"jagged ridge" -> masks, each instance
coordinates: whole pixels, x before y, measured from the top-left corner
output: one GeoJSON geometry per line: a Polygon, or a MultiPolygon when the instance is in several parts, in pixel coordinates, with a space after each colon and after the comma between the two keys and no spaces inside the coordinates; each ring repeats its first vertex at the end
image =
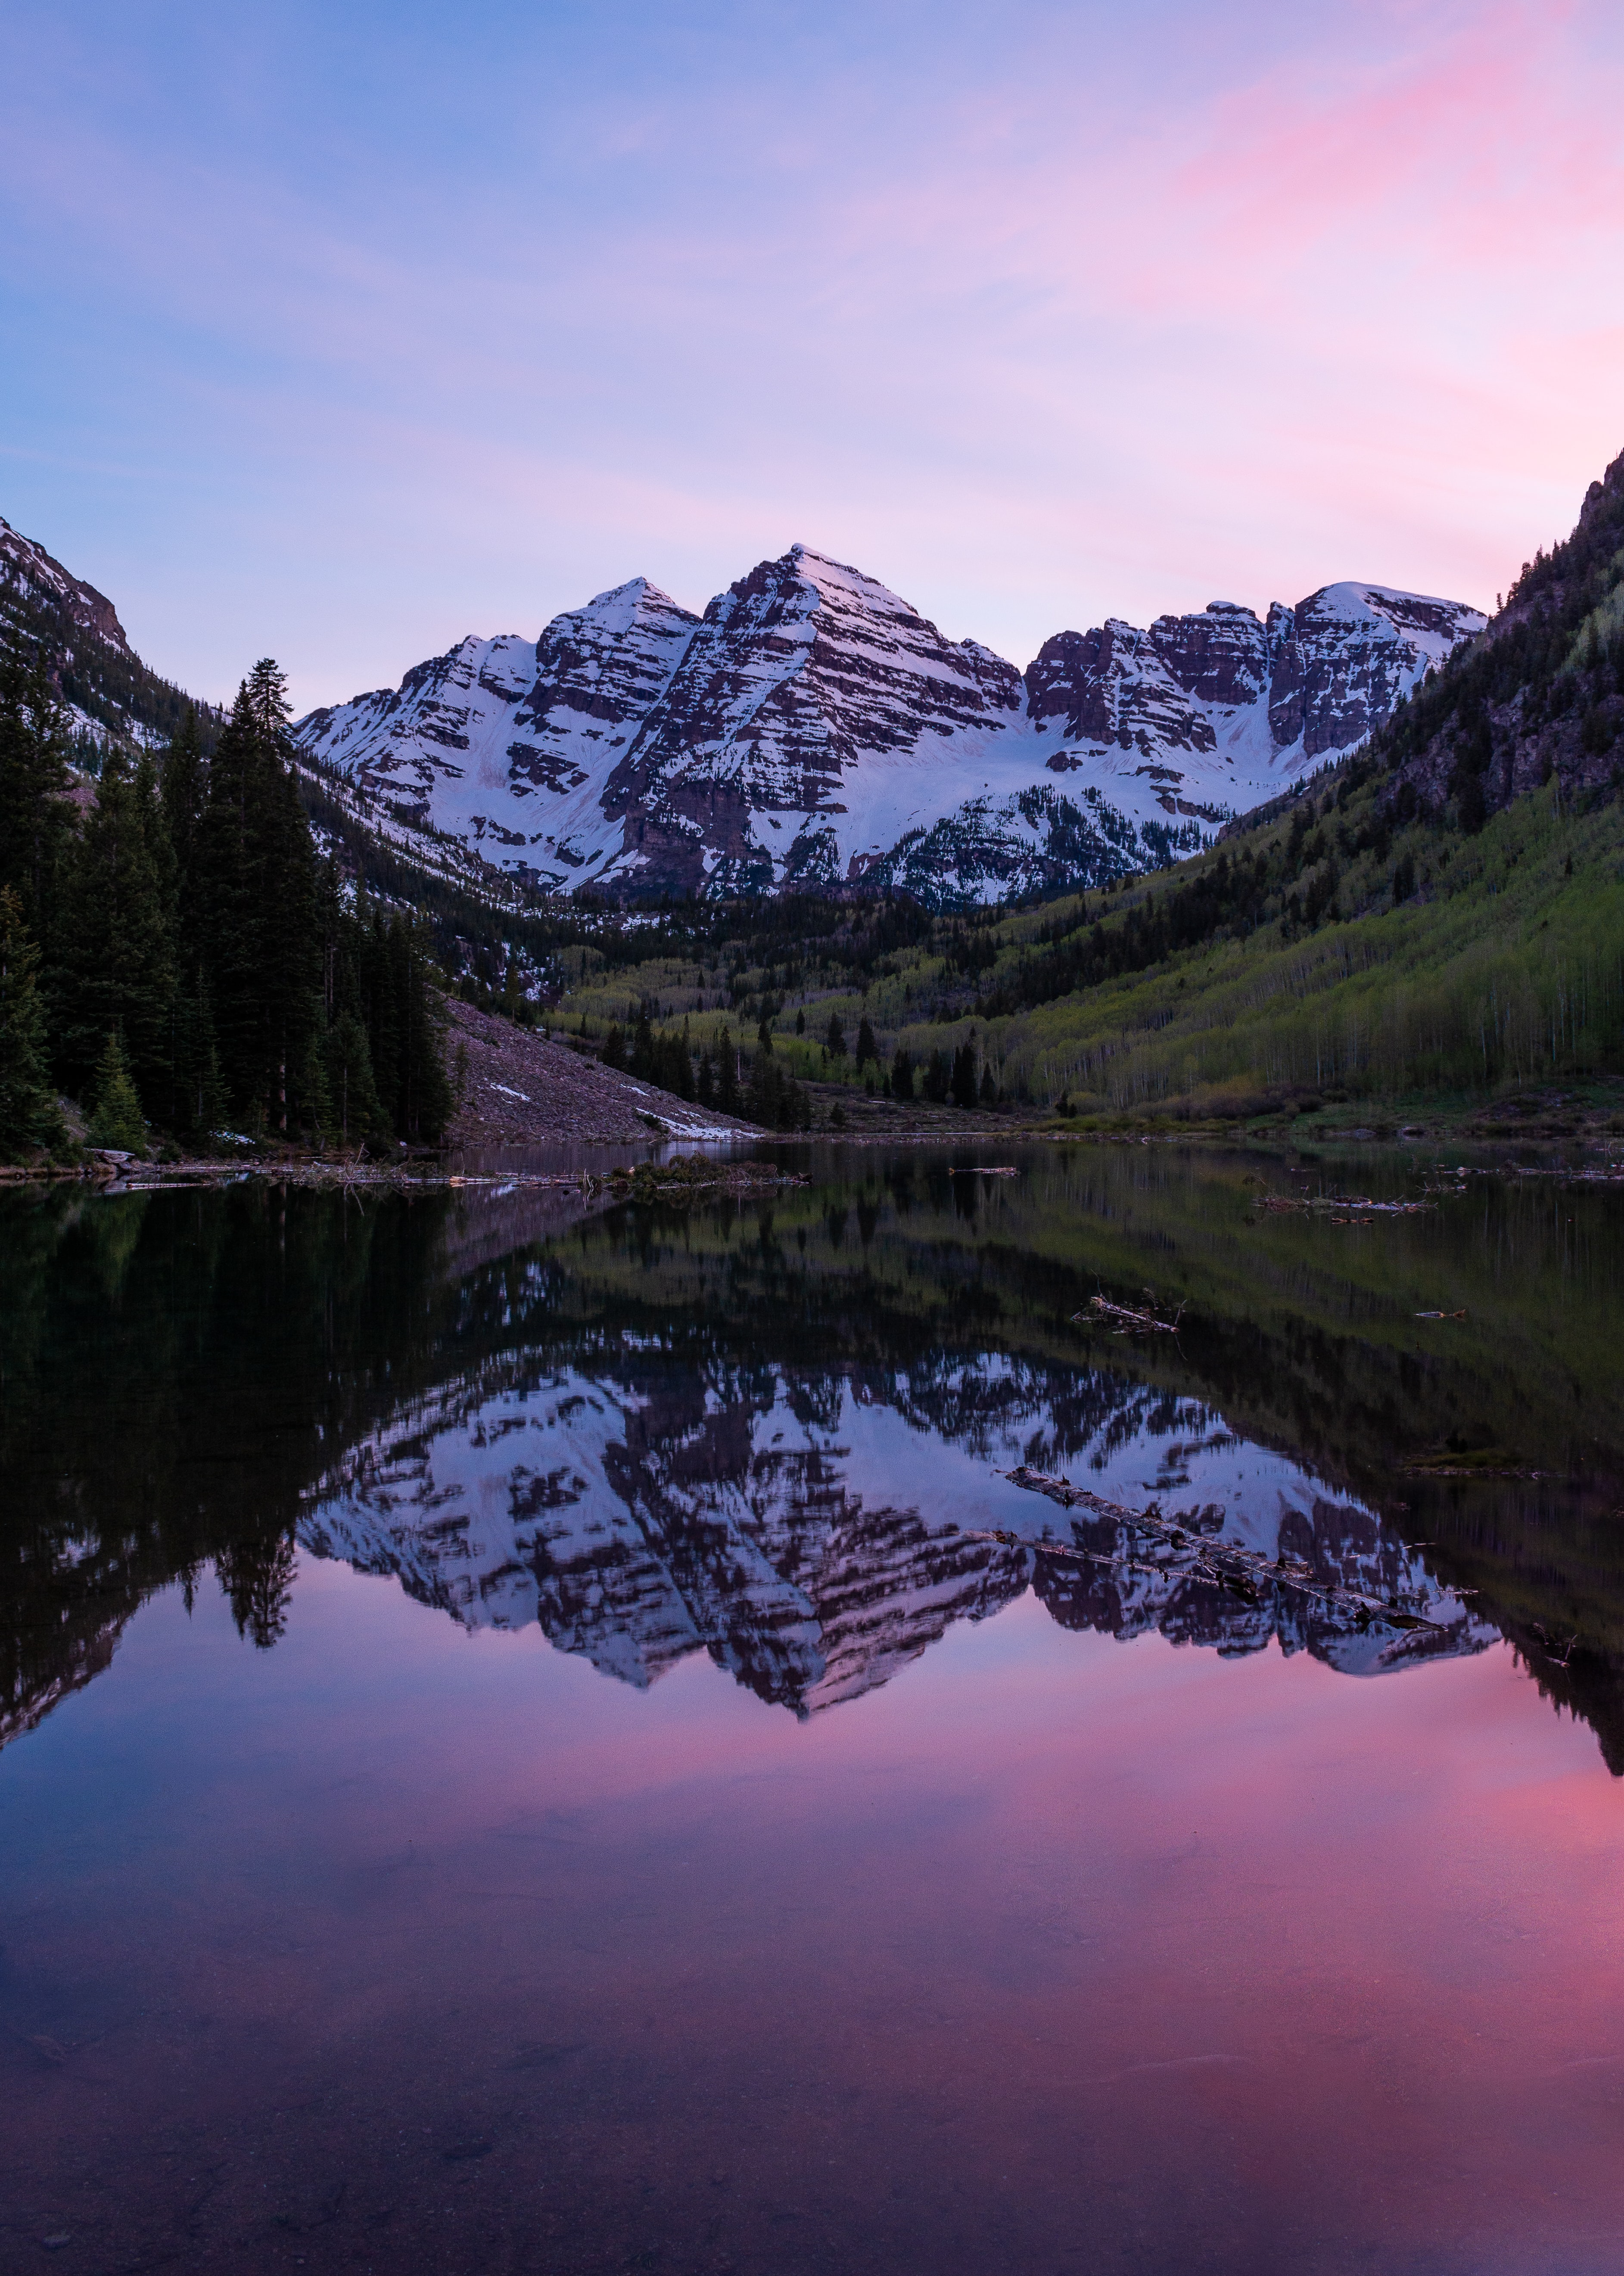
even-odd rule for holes
{"type": "Polygon", "coordinates": [[[459,837],[483,861],[543,890],[596,889],[614,898],[756,893],[840,885],[904,890],[940,907],[1062,889],[1195,851],[1226,819],[1355,747],[1484,619],[1465,605],[1372,585],[1332,585],[1266,618],[1227,603],[1139,630],[1120,622],[1048,641],[1024,675],[975,641],[954,642],[877,580],[799,545],[740,579],[695,618],[641,578],[554,620],[534,645],[515,635],[465,642],[384,690],[310,715],[297,730],[311,755],[386,799],[398,823],[459,837]]]}

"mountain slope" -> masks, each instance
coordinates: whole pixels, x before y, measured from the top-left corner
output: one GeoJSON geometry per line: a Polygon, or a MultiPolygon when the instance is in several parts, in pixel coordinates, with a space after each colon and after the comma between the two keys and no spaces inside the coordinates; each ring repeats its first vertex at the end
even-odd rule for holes
{"type": "MultiPolygon", "coordinates": [[[[39,661],[69,713],[70,726],[82,745],[99,749],[110,741],[140,745],[166,741],[174,734],[192,698],[147,666],[131,647],[111,601],[66,569],[40,545],[0,520],[0,652],[28,667],[39,661]]],[[[205,745],[211,740],[218,718],[209,705],[197,704],[205,745]]]]}
{"type": "Polygon", "coordinates": [[[315,762],[376,798],[385,813],[407,831],[436,830],[524,883],[558,884],[603,860],[615,836],[590,792],[626,748],[677,666],[698,620],[642,579],[636,579],[552,621],[536,643],[512,635],[466,640],[445,655],[414,667],[396,691],[381,690],[300,720],[298,739],[315,762]]]}
{"type": "Polygon", "coordinates": [[[1528,564],[1475,652],[1400,714],[1383,742],[1381,754],[1395,769],[1395,798],[1419,810],[1452,814],[1470,834],[1491,814],[1555,776],[1568,798],[1616,786],[1624,761],[1624,453],[1589,488],[1570,537],[1528,564]]]}
{"type": "Polygon", "coordinates": [[[1371,585],[1332,585],[1266,619],[1226,603],[1139,631],[1120,622],[1049,641],[1024,675],[975,641],[953,642],[876,579],[799,545],[740,579],[694,619],[641,578],[554,621],[534,646],[515,635],[464,643],[387,690],[310,715],[295,731],[315,762],[385,800],[401,828],[437,831],[494,869],[546,890],[594,888],[616,899],[770,892],[841,885],[900,889],[942,907],[1095,882],[1198,848],[1224,821],[1353,747],[1484,620],[1464,605],[1371,585]]]}

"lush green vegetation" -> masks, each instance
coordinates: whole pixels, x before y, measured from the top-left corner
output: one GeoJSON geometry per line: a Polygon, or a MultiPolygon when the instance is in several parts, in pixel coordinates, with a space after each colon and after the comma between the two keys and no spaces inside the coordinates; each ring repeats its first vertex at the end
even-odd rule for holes
{"type": "MultiPolygon", "coordinates": [[[[580,948],[559,1017],[588,1036],[639,1025],[691,1067],[720,1050],[722,1034],[763,1024],[786,1073],[826,1082],[930,1091],[979,1104],[1002,1100],[1107,1115],[1235,1118],[1330,1096],[1370,1100],[1445,1093],[1484,1096],[1531,1083],[1624,1071],[1624,823],[1611,799],[1565,799],[1555,782],[1524,796],[1473,831],[1414,812],[1400,817],[1388,772],[1368,761],[1170,873],[1032,910],[947,921],[833,908],[793,941],[749,932],[747,912],[712,919],[712,937],[675,954],[669,930],[642,963],[627,967],[580,948]]],[[[654,1071],[645,1072],[679,1089],[681,1070],[654,1071]]]]}

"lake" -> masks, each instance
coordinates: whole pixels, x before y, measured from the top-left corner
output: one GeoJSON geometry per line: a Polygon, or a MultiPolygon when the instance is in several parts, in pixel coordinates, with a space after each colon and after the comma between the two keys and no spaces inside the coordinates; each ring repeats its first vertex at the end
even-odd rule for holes
{"type": "Polygon", "coordinates": [[[243,1183],[216,1193],[11,1193],[0,1200],[0,2264],[91,2271],[656,2272],[656,2276],[1124,2271],[1598,2272],[1624,2267],[1624,1188],[1387,1148],[1359,1157],[996,1143],[977,1149],[783,1149],[807,1182],[677,1206],[519,1187],[349,1197],[243,1183]],[[1173,1321],[1177,1333],[1117,1334],[1094,1298],[1173,1321]]]}

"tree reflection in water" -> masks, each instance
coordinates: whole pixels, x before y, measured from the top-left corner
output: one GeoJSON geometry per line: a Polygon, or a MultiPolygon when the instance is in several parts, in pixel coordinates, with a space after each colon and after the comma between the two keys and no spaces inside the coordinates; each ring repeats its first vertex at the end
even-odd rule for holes
{"type": "Polygon", "coordinates": [[[10,1195],[0,1211],[0,1549],[5,1577],[0,1730],[11,1736],[108,1665],[125,1621],[153,1590],[214,1568],[245,1638],[269,1649],[288,1619],[296,1548],[398,1575],[409,1594],[473,1627],[539,1624],[557,1644],[637,1685],[700,1649],[762,1696],[807,1714],[881,1684],[960,1619],[983,1619],[1032,1586],[1061,1624],[1254,1652],[1271,1640],[1364,1673],[1511,1636],[1544,1691],[1594,1724],[1611,1766],[1624,1766],[1622,1585],[1607,1514],[1620,1498],[1604,1354],[1616,1346],[1617,1196],[1577,1195],[1559,1216],[1544,1190],[1484,1182],[1430,1216],[1357,1230],[1255,1213],[1256,1165],[1217,1156],[1042,1153],[996,1187],[918,1156],[827,1162],[814,1184],[762,1206],[599,1209],[548,1195],[354,1200],[245,1186],[209,1195],[10,1195]],[[1288,1590],[1246,1602],[1201,1582],[1156,1582],[1097,1521],[1074,1523],[994,1475],[1021,1462],[1068,1474],[1135,1506],[1151,1498],[1258,1550],[1298,1555],[1329,1582],[1425,1605],[1426,1631],[1373,1631],[1288,1590]],[[1097,1287],[1135,1294],[1149,1283],[1190,1309],[1178,1346],[1135,1350],[1071,1324],[1097,1287]],[[1415,1476],[1409,1462],[1444,1442],[1492,1450],[1508,1432],[1501,1387],[1510,1371],[1522,1397],[1506,1476],[1415,1476]],[[1076,1541],[1104,1562],[1079,1564],[965,1536],[988,1524],[1076,1541]],[[1427,1307],[1467,1312],[1443,1334],[1414,1320],[1427,1307]]]}

